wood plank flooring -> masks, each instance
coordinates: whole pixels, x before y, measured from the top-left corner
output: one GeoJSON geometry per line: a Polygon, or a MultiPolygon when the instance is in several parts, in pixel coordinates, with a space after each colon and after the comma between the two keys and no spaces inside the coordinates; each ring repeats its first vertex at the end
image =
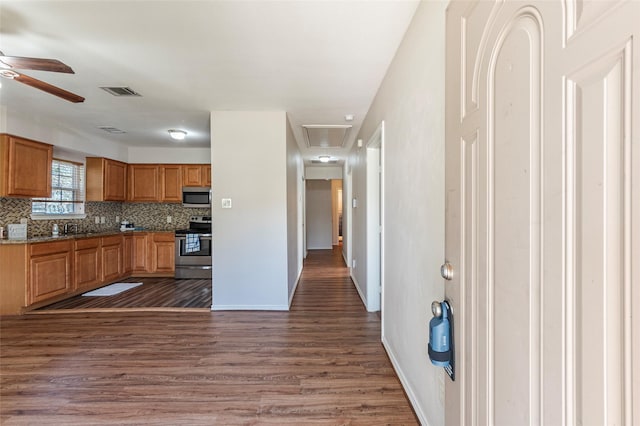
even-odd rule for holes
{"type": "Polygon", "coordinates": [[[365,312],[337,251],[310,252],[291,312],[128,312],[25,315],[21,317],[4,317],[0,323],[0,422],[4,425],[43,424],[70,425],[106,424],[207,425],[313,424],[318,425],[414,425],[417,421],[380,342],[380,322],[376,315],[365,312]]]}
{"type": "Polygon", "coordinates": [[[133,277],[122,280],[121,282],[142,282],[143,285],[112,296],[90,297],[79,295],[41,308],[34,313],[64,310],[105,310],[123,308],[202,308],[210,311],[211,305],[211,296],[212,292],[210,279],[182,279],[178,280],[171,278],[137,278],[133,277]]]}

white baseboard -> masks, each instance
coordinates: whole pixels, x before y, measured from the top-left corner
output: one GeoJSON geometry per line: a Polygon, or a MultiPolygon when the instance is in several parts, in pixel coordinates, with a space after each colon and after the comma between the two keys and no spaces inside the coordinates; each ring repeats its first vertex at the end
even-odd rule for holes
{"type": "Polygon", "coordinates": [[[358,282],[354,275],[350,272],[350,276],[359,295],[365,307],[365,310],[367,307],[367,303],[366,299],[362,293],[358,282]]]}
{"type": "Polygon", "coordinates": [[[292,302],[292,301],[300,281],[301,276],[303,268],[301,267],[298,272],[297,278],[293,289],[292,290],[291,295],[290,293],[289,298],[288,305],[290,309],[292,302]]]}
{"type": "Polygon", "coordinates": [[[230,311],[235,310],[258,311],[288,311],[289,307],[286,305],[213,305],[211,309],[213,311],[230,311]]]}
{"type": "Polygon", "coordinates": [[[403,371],[400,367],[395,354],[388,342],[383,335],[382,340],[383,346],[388,355],[393,367],[412,406],[422,426],[430,426],[423,411],[418,399],[409,384],[410,383],[407,379],[403,371]]]}

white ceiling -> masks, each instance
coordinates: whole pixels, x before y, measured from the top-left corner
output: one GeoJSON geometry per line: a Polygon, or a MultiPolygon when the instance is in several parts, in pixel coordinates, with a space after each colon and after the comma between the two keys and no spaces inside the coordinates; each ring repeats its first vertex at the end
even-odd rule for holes
{"type": "Polygon", "coordinates": [[[18,71],[86,97],[85,103],[74,104],[12,80],[1,79],[0,102],[8,109],[40,120],[50,120],[88,136],[95,135],[132,146],[151,147],[175,146],[166,133],[169,128],[185,129],[189,134],[182,146],[205,147],[210,145],[209,112],[215,110],[283,110],[287,112],[297,141],[307,161],[326,153],[343,160],[351,146],[385,73],[416,9],[418,0],[385,0],[195,1],[112,0],[108,1],[55,1],[3,0],[0,4],[0,49],[5,55],[52,58],[60,60],[73,68],[76,74],[22,70],[18,71]],[[309,148],[303,134],[304,124],[353,125],[345,148],[309,148]],[[102,90],[100,86],[129,86],[143,97],[115,97],[102,90]],[[118,136],[107,133],[98,126],[112,126],[127,132],[118,136]],[[345,114],[354,114],[353,122],[345,122],[345,114]]]}

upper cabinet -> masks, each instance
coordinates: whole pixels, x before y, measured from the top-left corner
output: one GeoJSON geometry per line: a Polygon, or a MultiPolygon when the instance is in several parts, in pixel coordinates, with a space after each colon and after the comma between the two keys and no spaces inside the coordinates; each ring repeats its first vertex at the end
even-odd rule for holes
{"type": "Polygon", "coordinates": [[[182,202],[182,178],[183,171],[181,165],[160,165],[160,202],[182,202]]]}
{"type": "Polygon", "coordinates": [[[86,197],[87,201],[125,201],[126,197],[126,187],[127,165],[126,163],[99,157],[86,157],[86,197]]]}
{"type": "Polygon", "coordinates": [[[129,182],[128,201],[141,202],[155,202],[159,201],[159,196],[160,192],[159,187],[159,166],[156,164],[129,164],[128,169],[129,182]]]}
{"type": "Polygon", "coordinates": [[[183,166],[183,186],[204,186],[211,187],[211,164],[188,164],[183,166]]]}
{"type": "Polygon", "coordinates": [[[51,178],[53,146],[27,139],[5,134],[0,134],[0,196],[19,197],[51,197],[51,178]]]}

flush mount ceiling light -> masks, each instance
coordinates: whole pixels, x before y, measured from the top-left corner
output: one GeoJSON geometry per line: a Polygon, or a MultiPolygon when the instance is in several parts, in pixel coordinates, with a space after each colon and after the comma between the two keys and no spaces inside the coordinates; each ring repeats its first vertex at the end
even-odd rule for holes
{"type": "Polygon", "coordinates": [[[320,162],[323,163],[328,163],[331,159],[331,157],[327,155],[323,155],[318,157],[320,162]]]}
{"type": "Polygon", "coordinates": [[[183,130],[171,129],[168,132],[171,138],[175,140],[184,140],[187,134],[187,132],[183,130]]]}

